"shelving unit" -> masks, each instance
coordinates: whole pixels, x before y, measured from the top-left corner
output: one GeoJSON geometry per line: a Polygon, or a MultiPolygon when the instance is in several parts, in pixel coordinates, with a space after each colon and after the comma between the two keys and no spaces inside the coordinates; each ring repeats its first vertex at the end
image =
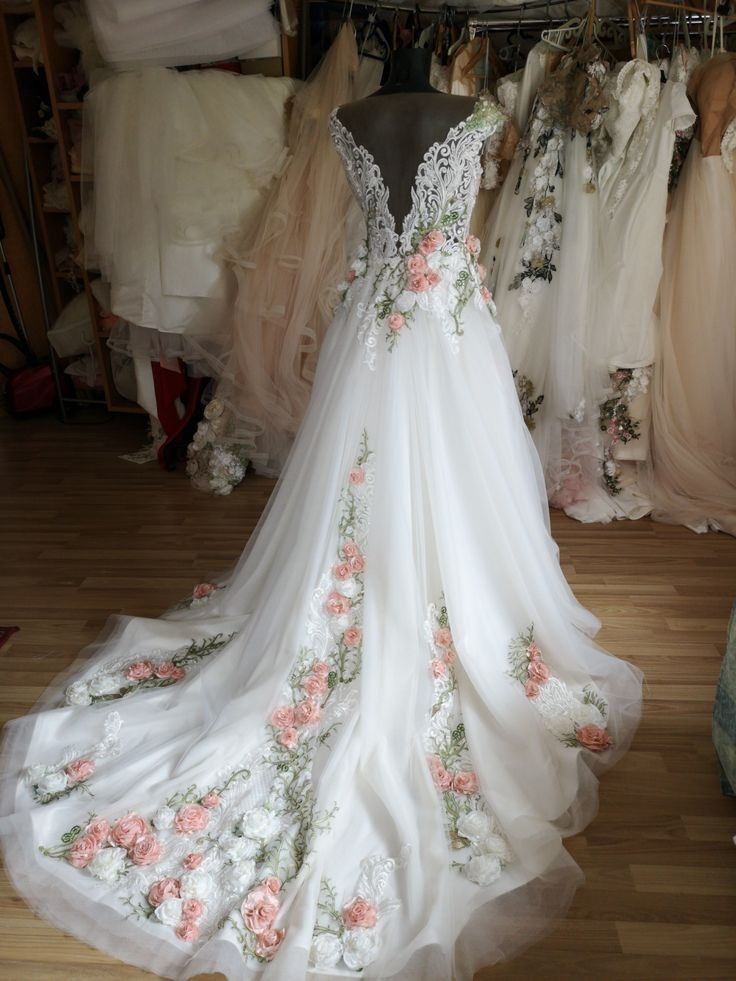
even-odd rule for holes
{"type": "Polygon", "coordinates": [[[103,390],[99,399],[69,398],[70,402],[99,402],[112,411],[142,413],[141,407],[121,396],[115,389],[106,335],[100,321],[100,311],[91,289],[93,275],[79,265],[72,274],[58,270],[55,259],[67,242],[67,223],[71,222],[74,255],[82,255],[83,243],[79,225],[82,177],[72,169],[70,153],[73,142],[70,132],[72,121],[80,120],[84,102],[61,100],[57,86],[58,75],[74,68],[78,61],[78,51],[57,44],[54,33],[58,26],[54,16],[55,0],[30,0],[24,3],[0,5],[0,57],[8,59],[15,82],[11,96],[24,134],[29,161],[30,177],[36,209],[36,221],[52,321],[63,310],[67,303],[83,290],[87,295],[95,338],[94,350],[101,371],[103,390]],[[42,63],[35,67],[30,58],[16,59],[11,45],[16,26],[31,17],[35,19],[39,32],[42,63]],[[43,205],[43,187],[50,181],[52,173],[52,156],[57,149],[68,207],[43,205]],[[53,136],[39,134],[36,114],[39,89],[48,97],[49,118],[53,121],[53,136]]]}

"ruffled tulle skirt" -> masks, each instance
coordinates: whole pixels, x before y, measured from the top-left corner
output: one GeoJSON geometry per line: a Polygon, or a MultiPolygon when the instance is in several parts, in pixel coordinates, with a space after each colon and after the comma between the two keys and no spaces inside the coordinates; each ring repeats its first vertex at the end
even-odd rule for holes
{"type": "Polygon", "coordinates": [[[522,416],[499,330],[488,311],[468,304],[452,339],[434,314],[419,310],[390,347],[379,337],[372,369],[357,338],[358,315],[342,306],[326,336],[307,416],[267,511],[228,581],[199,585],[194,596],[160,620],[118,619],[96,649],[48,693],[34,713],[9,725],[5,745],[1,827],[6,862],[15,887],[42,916],[88,943],[163,976],[181,978],[216,969],[233,979],[353,976],[441,981],[471,979],[474,971],[533,943],[566,908],[582,874],[561,843],[593,818],[597,799],[597,774],[623,754],[638,722],[641,678],[637,669],[602,652],[591,639],[598,622],[577,603],[562,575],[548,528],[542,475],[522,416]]]}

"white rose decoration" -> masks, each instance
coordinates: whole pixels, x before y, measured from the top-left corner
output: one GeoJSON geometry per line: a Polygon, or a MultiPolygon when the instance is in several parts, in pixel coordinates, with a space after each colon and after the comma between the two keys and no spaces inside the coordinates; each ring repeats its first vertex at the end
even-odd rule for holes
{"type": "Polygon", "coordinates": [[[594,705],[589,703],[587,704],[582,703],[575,709],[575,716],[576,728],[580,728],[584,725],[593,724],[604,727],[605,721],[599,709],[594,705]]]}
{"type": "Polygon", "coordinates": [[[41,792],[46,795],[52,795],[64,791],[68,785],[68,778],[64,771],[50,771],[43,776],[38,782],[38,787],[41,792]]]}
{"type": "Polygon", "coordinates": [[[176,810],[167,806],[163,806],[155,812],[152,821],[155,827],[159,830],[166,830],[172,827],[175,815],[176,815],[176,810]]]}
{"type": "Polygon", "coordinates": [[[280,824],[278,818],[270,811],[263,807],[256,807],[244,812],[240,822],[240,827],[244,835],[262,842],[267,842],[273,838],[278,831],[280,824]]]}
{"type": "Polygon", "coordinates": [[[66,690],[66,701],[68,705],[75,705],[82,706],[89,705],[92,701],[87,683],[79,681],[70,685],[66,690]]]}
{"type": "Polygon", "coordinates": [[[346,931],[343,943],[343,958],[346,965],[352,970],[360,970],[372,963],[378,955],[381,945],[380,937],[375,929],[361,928],[346,931]]]}
{"type": "Polygon", "coordinates": [[[343,595],[349,598],[354,598],[360,592],[360,584],[352,577],[348,579],[335,581],[335,589],[343,595]]]}
{"type": "Polygon", "coordinates": [[[107,883],[115,882],[125,870],[125,859],[126,853],[125,849],[116,847],[102,848],[87,866],[89,872],[98,879],[107,883]]]}
{"type": "Polygon", "coordinates": [[[183,899],[167,899],[156,908],[155,913],[156,918],[162,923],[167,926],[174,927],[180,922],[182,915],[183,899]]]}
{"type": "Polygon", "coordinates": [[[216,885],[214,880],[210,874],[202,869],[198,869],[184,873],[180,879],[180,896],[184,899],[195,898],[200,900],[205,903],[212,899],[216,890],[216,885]]]}
{"type": "Polygon", "coordinates": [[[483,855],[493,856],[499,859],[502,863],[510,861],[513,855],[506,840],[500,835],[496,834],[491,834],[476,843],[483,855]]]}
{"type": "Polygon", "coordinates": [[[466,864],[464,868],[466,877],[472,881],[482,886],[490,885],[499,878],[502,870],[500,859],[494,855],[479,855],[471,859],[466,864]]]}
{"type": "Polygon", "coordinates": [[[339,961],[343,954],[343,947],[342,943],[338,937],[331,933],[322,933],[314,937],[312,944],[310,955],[310,963],[318,969],[326,969],[335,966],[339,961]]]}
{"type": "Polygon", "coordinates": [[[103,674],[93,679],[89,684],[89,690],[92,695],[103,695],[115,693],[121,686],[120,679],[114,675],[110,674],[103,674]]]}
{"type": "Polygon", "coordinates": [[[403,291],[396,300],[394,305],[396,310],[402,313],[406,313],[414,307],[417,298],[417,294],[411,291],[403,291]]]}
{"type": "Polygon", "coordinates": [[[229,858],[234,862],[254,858],[259,849],[257,842],[251,838],[232,835],[224,835],[218,842],[220,848],[225,854],[229,858]]]}
{"type": "Polygon", "coordinates": [[[491,820],[487,814],[479,810],[474,810],[462,816],[457,823],[457,830],[459,834],[474,843],[489,836],[494,828],[491,820]]]}
{"type": "Polygon", "coordinates": [[[28,782],[34,785],[39,783],[46,773],[47,769],[45,765],[34,765],[26,769],[26,778],[28,782]]]}
{"type": "Polygon", "coordinates": [[[256,866],[255,862],[251,859],[247,859],[235,862],[226,869],[226,876],[228,881],[234,889],[244,888],[250,885],[255,876],[256,866]]]}

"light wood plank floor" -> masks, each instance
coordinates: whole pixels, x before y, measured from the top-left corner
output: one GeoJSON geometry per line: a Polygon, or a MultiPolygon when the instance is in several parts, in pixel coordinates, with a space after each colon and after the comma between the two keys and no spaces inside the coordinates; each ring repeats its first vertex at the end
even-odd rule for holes
{"type": "MultiPolygon", "coordinates": [[[[555,514],[553,523],[565,571],[578,597],[602,619],[601,643],[619,656],[635,661],[649,679],[644,719],[631,753],[602,783],[600,814],[589,828],[567,845],[587,876],[567,919],[545,940],[512,963],[481,972],[476,981],[510,978],[597,979],[723,979],[736,977],[736,850],[730,840],[736,829],[736,802],[722,798],[710,738],[710,714],[730,608],[736,592],[736,541],[723,535],[697,536],[684,529],[644,521],[587,527],[555,514]]],[[[271,492],[273,482],[255,477],[228,498],[211,498],[192,490],[182,473],[165,473],[154,464],[137,466],[118,459],[144,442],[140,419],[117,419],[107,425],[66,427],[50,420],[0,421],[0,623],[22,628],[0,652],[0,720],[26,712],[46,685],[101,628],[108,614],[121,611],[155,616],[206,576],[224,570],[236,559],[271,492]]],[[[37,919],[4,879],[0,883],[0,978],[15,981],[119,981],[151,976],[119,964],[63,935],[37,919]]]]}

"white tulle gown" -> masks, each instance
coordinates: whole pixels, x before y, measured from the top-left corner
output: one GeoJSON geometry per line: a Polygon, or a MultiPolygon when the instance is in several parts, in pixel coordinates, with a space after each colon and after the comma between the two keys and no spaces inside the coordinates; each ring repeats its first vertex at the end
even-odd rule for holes
{"type": "Polygon", "coordinates": [[[472,115],[428,149],[414,181],[412,208],[398,233],[381,173],[334,115],[331,130],[367,219],[367,244],[353,263],[345,296],[326,337],[306,418],[269,507],[229,580],[196,587],[194,597],[160,620],[119,618],[96,649],[45,696],[34,713],[9,725],[5,748],[1,830],[7,865],[16,888],[42,916],[94,946],[163,976],[181,978],[216,969],[232,980],[349,977],[468,981],[475,970],[532,943],[566,907],[582,875],[561,842],[595,814],[597,774],[620,757],[632,737],[640,707],[640,672],[602,652],[590,639],[599,624],[576,602],[563,576],[548,528],[542,476],[523,419],[500,332],[480,282],[467,220],[478,189],[481,145],[502,121],[497,110],[480,101],[472,115]]]}

